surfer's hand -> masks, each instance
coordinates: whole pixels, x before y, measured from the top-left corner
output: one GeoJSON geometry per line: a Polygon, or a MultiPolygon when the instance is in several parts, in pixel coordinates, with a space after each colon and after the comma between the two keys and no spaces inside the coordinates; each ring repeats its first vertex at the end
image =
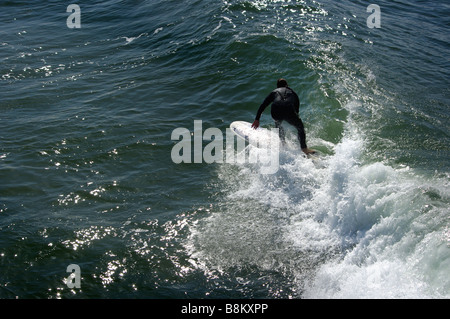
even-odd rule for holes
{"type": "Polygon", "coordinates": [[[252,125],[251,127],[255,129],[257,129],[259,126],[259,121],[257,120],[255,120],[252,125]]]}
{"type": "Polygon", "coordinates": [[[315,154],[316,152],[316,151],[311,149],[305,148],[303,148],[302,150],[305,154],[309,155],[307,154],[315,154]]]}

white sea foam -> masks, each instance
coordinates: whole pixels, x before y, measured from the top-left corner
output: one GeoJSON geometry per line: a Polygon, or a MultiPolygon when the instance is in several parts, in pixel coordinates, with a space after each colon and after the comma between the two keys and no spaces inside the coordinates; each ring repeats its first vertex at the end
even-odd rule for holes
{"type": "Polygon", "coordinates": [[[220,208],[194,230],[196,243],[194,256],[210,267],[225,270],[229,268],[253,264],[266,270],[288,269],[294,275],[300,296],[304,298],[449,298],[450,284],[448,273],[450,262],[450,251],[447,238],[448,208],[440,205],[448,196],[448,186],[444,180],[429,180],[408,168],[394,168],[380,162],[360,163],[360,154],[364,140],[357,137],[345,137],[334,149],[334,154],[322,158],[323,166],[317,165],[294,150],[283,150],[280,155],[280,170],[274,175],[257,175],[252,165],[221,166],[219,176],[227,194],[220,208]]]}
{"type": "MultiPolygon", "coordinates": [[[[303,212],[293,218],[286,237],[299,247],[317,247],[324,250],[323,245],[338,245],[341,252],[338,257],[333,256],[316,269],[316,273],[305,281],[298,282],[304,292],[302,297],[319,298],[405,298],[448,297],[450,282],[447,275],[450,258],[450,252],[442,235],[445,230],[446,216],[446,207],[442,207],[430,197],[430,192],[448,192],[444,184],[432,184],[407,169],[395,169],[380,163],[361,165],[348,161],[349,155],[356,151],[358,143],[345,140],[336,147],[336,155],[329,159],[328,176],[314,193],[310,201],[298,204],[303,212]],[[321,230],[313,233],[310,229],[321,230]]],[[[299,276],[302,281],[306,278],[299,276]]]]}

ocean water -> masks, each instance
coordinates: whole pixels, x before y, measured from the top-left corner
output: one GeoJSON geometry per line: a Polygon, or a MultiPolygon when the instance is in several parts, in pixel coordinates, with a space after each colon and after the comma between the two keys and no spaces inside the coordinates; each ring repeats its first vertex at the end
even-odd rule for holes
{"type": "MultiPolygon", "coordinates": [[[[0,298],[313,298],[450,298],[449,129],[450,82],[449,5],[442,1],[375,1],[380,10],[379,28],[369,28],[368,1],[187,0],[109,1],[79,1],[80,28],[69,28],[75,21],[63,2],[0,1],[0,298]],[[225,132],[233,120],[253,121],[258,106],[282,76],[301,98],[300,115],[305,125],[308,146],[321,151],[320,165],[301,155],[292,129],[288,127],[288,146],[279,152],[279,168],[275,174],[259,174],[259,163],[174,163],[170,153],[178,141],[171,136],[176,128],[186,128],[193,136],[213,127],[225,132]],[[68,265],[79,265],[80,287],[67,285],[68,265]],[[202,131],[194,131],[194,120],[202,120],[202,131]]],[[[268,109],[260,119],[263,127],[274,127],[268,109]]]]}

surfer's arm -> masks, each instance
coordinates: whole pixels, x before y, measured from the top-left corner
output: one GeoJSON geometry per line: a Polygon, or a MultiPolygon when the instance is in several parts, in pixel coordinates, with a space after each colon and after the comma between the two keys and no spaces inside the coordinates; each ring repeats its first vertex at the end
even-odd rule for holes
{"type": "Polygon", "coordinates": [[[274,101],[276,94],[275,90],[274,92],[273,90],[265,99],[258,109],[257,114],[254,120],[259,122],[261,115],[267,107],[269,105],[274,101]]]}

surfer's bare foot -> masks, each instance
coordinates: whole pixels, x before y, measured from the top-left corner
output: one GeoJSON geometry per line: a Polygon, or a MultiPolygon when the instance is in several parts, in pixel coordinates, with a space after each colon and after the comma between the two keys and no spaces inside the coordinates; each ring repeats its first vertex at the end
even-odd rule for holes
{"type": "Polygon", "coordinates": [[[316,152],[315,150],[306,148],[303,148],[302,150],[305,154],[309,155],[307,154],[315,154],[316,152]]]}

